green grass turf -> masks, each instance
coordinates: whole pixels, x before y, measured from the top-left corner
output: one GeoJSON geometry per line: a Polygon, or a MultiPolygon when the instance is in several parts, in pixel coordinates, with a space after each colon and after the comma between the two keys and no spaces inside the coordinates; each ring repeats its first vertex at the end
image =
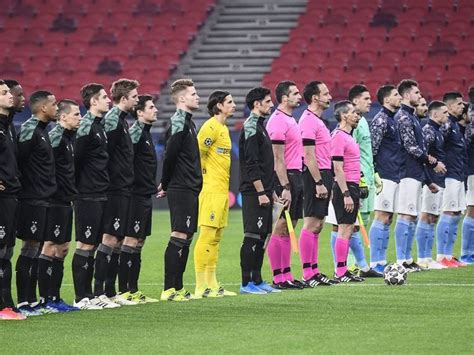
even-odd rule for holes
{"type": "MultiPolygon", "coordinates": [[[[182,303],[163,302],[104,311],[87,311],[64,314],[55,314],[32,318],[22,322],[0,322],[1,353],[253,353],[472,353],[472,346],[469,341],[474,333],[473,316],[474,267],[459,269],[432,271],[408,275],[408,285],[399,287],[384,286],[382,279],[368,280],[362,284],[310,289],[258,296],[249,295],[216,299],[205,299],[182,303]]],[[[163,271],[163,255],[169,234],[169,218],[167,212],[155,212],[153,233],[144,249],[142,271],[140,280],[141,288],[148,295],[158,297],[162,289],[163,271]]],[[[237,291],[240,278],[239,251],[242,238],[241,211],[232,211],[222,243],[217,277],[229,290],[237,291]]],[[[331,276],[332,262],[330,257],[329,234],[327,227],[320,238],[320,263],[322,271],[331,276]]],[[[73,291],[70,268],[71,254],[67,257],[63,296],[67,301],[72,301],[73,291]]],[[[191,253],[185,278],[187,289],[194,290],[193,256],[191,253]]],[[[301,277],[298,256],[293,255],[294,276],[301,277]]],[[[389,258],[394,261],[394,243],[391,237],[389,258]]],[[[264,275],[270,280],[269,264],[265,260],[264,275]]]]}

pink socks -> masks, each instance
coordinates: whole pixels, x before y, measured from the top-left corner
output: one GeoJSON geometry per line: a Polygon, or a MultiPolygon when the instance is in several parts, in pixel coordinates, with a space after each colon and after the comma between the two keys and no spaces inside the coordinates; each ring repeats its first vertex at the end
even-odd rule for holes
{"type": "Polygon", "coordinates": [[[267,247],[267,252],[269,257],[270,265],[272,269],[273,273],[273,279],[274,283],[278,283],[286,281],[293,281],[294,279],[291,273],[291,245],[290,240],[288,236],[272,235],[267,247]]]}
{"type": "Polygon", "coordinates": [[[349,250],[349,240],[343,239],[342,237],[338,236],[335,243],[336,268],[336,276],[339,277],[345,274],[347,270],[347,258],[349,250]]]}
{"type": "Polygon", "coordinates": [[[308,281],[312,276],[319,273],[318,264],[318,243],[319,235],[315,234],[308,230],[302,229],[300,234],[299,245],[300,257],[302,265],[303,271],[303,278],[308,281]]]}

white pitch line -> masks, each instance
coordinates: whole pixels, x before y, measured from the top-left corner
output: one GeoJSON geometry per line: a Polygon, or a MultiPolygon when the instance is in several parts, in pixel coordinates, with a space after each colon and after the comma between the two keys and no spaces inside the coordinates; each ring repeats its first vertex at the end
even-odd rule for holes
{"type": "MultiPolygon", "coordinates": [[[[411,284],[413,283],[408,283],[402,286],[417,287],[474,287],[474,284],[464,283],[417,283],[411,284]]],[[[345,283],[338,285],[334,286],[353,287],[379,287],[383,286],[386,287],[387,285],[383,283],[377,284],[352,283],[351,283],[345,283]]],[[[162,286],[162,283],[138,283],[142,286],[162,286]]],[[[240,286],[240,283],[227,283],[225,284],[221,284],[221,286],[240,286]]],[[[68,287],[72,287],[74,284],[62,284],[62,286],[68,287]]],[[[195,284],[185,284],[191,286],[195,286],[195,284]]]]}

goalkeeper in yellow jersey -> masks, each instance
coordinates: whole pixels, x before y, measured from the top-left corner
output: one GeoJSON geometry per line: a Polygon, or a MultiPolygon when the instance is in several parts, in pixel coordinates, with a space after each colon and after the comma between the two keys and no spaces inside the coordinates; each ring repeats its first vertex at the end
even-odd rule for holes
{"type": "Polygon", "coordinates": [[[198,223],[200,230],[198,240],[195,246],[194,255],[196,283],[195,297],[211,297],[236,296],[234,292],[228,291],[219,285],[216,278],[216,269],[219,251],[219,244],[222,237],[224,228],[227,224],[229,207],[229,190],[231,155],[231,141],[225,121],[234,114],[236,106],[230,93],[225,91],[214,91],[209,98],[207,108],[211,116],[202,126],[198,134],[198,139],[203,179],[203,187],[199,197],[199,214],[198,223]]]}

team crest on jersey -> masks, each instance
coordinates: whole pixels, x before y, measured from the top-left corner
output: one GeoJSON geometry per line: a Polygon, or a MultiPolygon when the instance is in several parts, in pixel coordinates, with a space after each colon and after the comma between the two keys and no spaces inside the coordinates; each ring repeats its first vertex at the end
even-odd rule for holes
{"type": "Polygon", "coordinates": [[[38,228],[37,227],[37,221],[32,221],[32,226],[31,224],[30,231],[33,233],[31,234],[35,234],[36,233],[38,228]]]}
{"type": "Polygon", "coordinates": [[[190,226],[190,222],[191,224],[190,220],[191,216],[187,216],[186,226],[189,228],[190,226]]]}
{"type": "Polygon", "coordinates": [[[215,217],[215,213],[213,212],[211,212],[210,217],[210,221],[214,221],[215,217]]]}
{"type": "Polygon", "coordinates": [[[135,224],[134,229],[135,233],[138,233],[140,229],[140,221],[135,221],[135,224]]]}
{"type": "Polygon", "coordinates": [[[86,229],[86,230],[84,234],[87,240],[91,235],[92,234],[91,232],[91,226],[87,226],[86,229]]]}
{"type": "Polygon", "coordinates": [[[204,144],[207,146],[213,145],[212,144],[213,142],[211,138],[207,138],[204,140],[204,144]]]}
{"type": "Polygon", "coordinates": [[[56,238],[58,238],[58,236],[59,236],[61,232],[60,231],[60,225],[55,225],[55,229],[53,233],[56,238]]]}
{"type": "Polygon", "coordinates": [[[263,226],[263,217],[258,217],[257,226],[259,229],[263,226]]]}
{"type": "Polygon", "coordinates": [[[5,235],[6,237],[5,227],[6,226],[0,226],[0,239],[4,239],[5,235]]]}
{"type": "Polygon", "coordinates": [[[115,218],[115,222],[114,222],[113,226],[116,231],[120,228],[120,218],[115,218]]]}

